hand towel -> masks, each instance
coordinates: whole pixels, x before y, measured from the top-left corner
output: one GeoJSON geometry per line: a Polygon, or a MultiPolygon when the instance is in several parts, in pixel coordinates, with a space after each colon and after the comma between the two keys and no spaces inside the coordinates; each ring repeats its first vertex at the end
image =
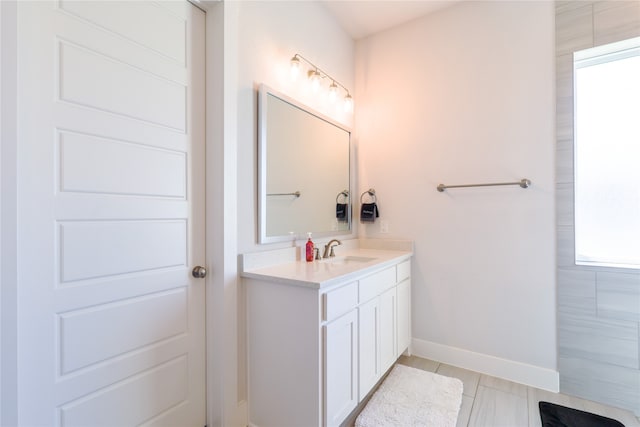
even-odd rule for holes
{"type": "Polygon", "coordinates": [[[360,220],[363,222],[374,222],[375,218],[379,217],[379,212],[376,202],[372,203],[363,203],[361,206],[361,211],[360,220]]]}
{"type": "Polygon", "coordinates": [[[336,206],[336,217],[338,221],[342,222],[346,222],[347,220],[347,204],[345,203],[337,203],[336,206]]]}

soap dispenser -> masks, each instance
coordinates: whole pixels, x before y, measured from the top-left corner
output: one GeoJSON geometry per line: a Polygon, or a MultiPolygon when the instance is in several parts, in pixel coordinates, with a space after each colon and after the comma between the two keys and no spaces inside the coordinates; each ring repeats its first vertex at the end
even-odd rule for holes
{"type": "Polygon", "coordinates": [[[314,244],[311,239],[311,232],[308,232],[308,240],[306,244],[306,261],[311,263],[314,259],[314,244]]]}

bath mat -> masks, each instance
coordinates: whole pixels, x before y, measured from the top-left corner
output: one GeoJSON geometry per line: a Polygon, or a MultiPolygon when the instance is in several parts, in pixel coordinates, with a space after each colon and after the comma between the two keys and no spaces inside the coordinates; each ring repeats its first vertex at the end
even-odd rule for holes
{"type": "Polygon", "coordinates": [[[541,414],[542,427],[625,427],[623,424],[613,419],[591,413],[546,402],[541,401],[539,404],[540,416],[541,414]]]}
{"type": "Polygon", "coordinates": [[[371,398],[356,420],[355,427],[417,427],[421,426],[438,427],[455,427],[462,399],[463,385],[460,380],[401,365],[396,365],[371,398]]]}

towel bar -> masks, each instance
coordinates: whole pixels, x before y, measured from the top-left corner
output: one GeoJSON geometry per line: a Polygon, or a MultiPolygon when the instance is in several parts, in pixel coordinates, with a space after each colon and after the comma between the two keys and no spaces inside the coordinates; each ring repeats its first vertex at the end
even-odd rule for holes
{"type": "Polygon", "coordinates": [[[297,198],[301,196],[301,192],[299,191],[294,191],[296,192],[288,193],[268,193],[267,196],[294,196],[297,198]]]}
{"type": "Polygon", "coordinates": [[[440,192],[444,192],[445,189],[450,188],[476,187],[493,186],[497,186],[518,185],[524,189],[528,188],[531,184],[531,180],[524,178],[517,182],[492,183],[476,184],[450,185],[439,184],[436,189],[440,192]]]}
{"type": "Polygon", "coordinates": [[[338,203],[341,196],[344,196],[345,200],[345,204],[346,203],[349,196],[349,194],[348,190],[343,190],[342,192],[338,193],[338,195],[336,197],[336,203],[338,203]]]}
{"type": "Polygon", "coordinates": [[[363,202],[363,198],[367,193],[371,199],[372,197],[372,202],[376,204],[377,200],[375,189],[371,188],[370,189],[362,193],[360,197],[360,201],[361,205],[363,202]]]}

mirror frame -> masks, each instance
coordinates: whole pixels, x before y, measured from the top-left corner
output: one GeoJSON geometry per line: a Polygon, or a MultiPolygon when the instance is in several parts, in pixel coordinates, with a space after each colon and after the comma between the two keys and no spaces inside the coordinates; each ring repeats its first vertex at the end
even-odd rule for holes
{"type": "Polygon", "coordinates": [[[271,88],[264,84],[260,84],[258,94],[258,202],[258,243],[263,244],[306,239],[306,232],[310,230],[300,231],[295,234],[268,236],[266,228],[267,214],[266,210],[267,161],[267,125],[268,117],[267,98],[271,95],[317,118],[341,129],[348,133],[349,137],[348,159],[349,169],[349,185],[347,189],[349,193],[349,200],[347,212],[348,230],[337,230],[323,231],[311,230],[314,239],[337,235],[355,237],[354,223],[352,214],[353,206],[353,190],[355,186],[355,171],[353,133],[349,127],[332,119],[313,109],[271,88]]]}

